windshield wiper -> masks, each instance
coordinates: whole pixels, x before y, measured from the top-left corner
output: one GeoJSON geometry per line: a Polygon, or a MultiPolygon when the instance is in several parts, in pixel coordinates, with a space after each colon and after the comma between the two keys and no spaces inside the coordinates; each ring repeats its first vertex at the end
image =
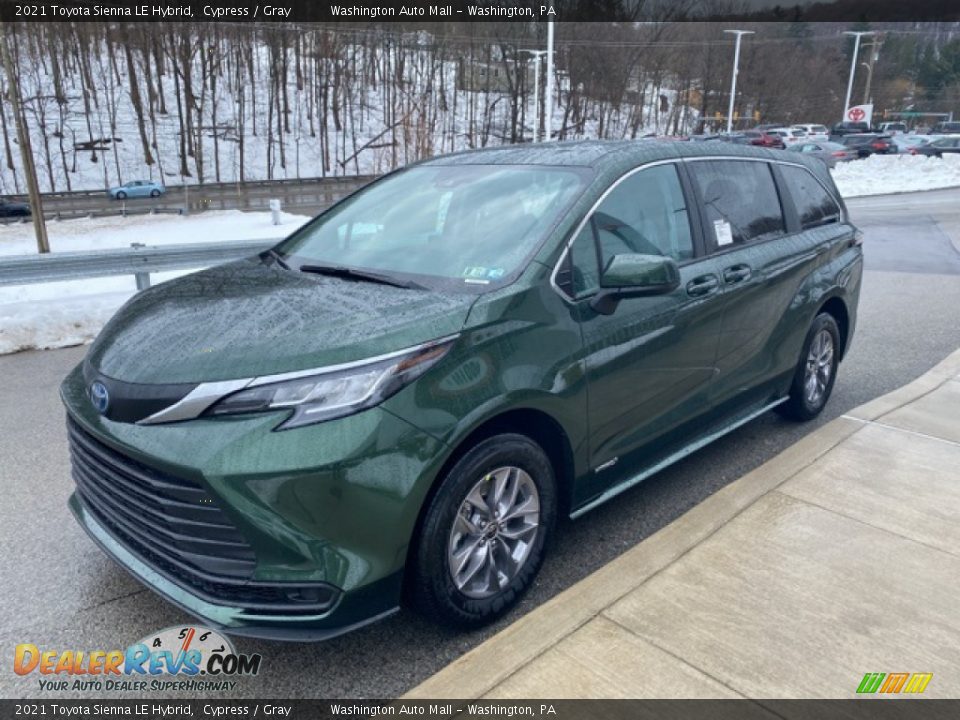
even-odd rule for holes
{"type": "Polygon", "coordinates": [[[424,286],[412,281],[407,281],[381,274],[342,266],[305,264],[299,267],[300,271],[309,273],[377,283],[407,289],[427,290],[424,286]]]}
{"type": "Polygon", "coordinates": [[[266,255],[272,257],[277,264],[281,267],[287,270],[290,270],[290,266],[286,263],[281,255],[278,251],[273,248],[270,248],[262,253],[262,255],[266,255]]]}

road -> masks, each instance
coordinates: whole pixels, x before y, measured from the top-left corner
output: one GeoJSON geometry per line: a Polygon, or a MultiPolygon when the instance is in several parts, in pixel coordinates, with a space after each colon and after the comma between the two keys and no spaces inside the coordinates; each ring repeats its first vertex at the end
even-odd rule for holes
{"type": "Polygon", "coordinates": [[[179,212],[186,207],[191,212],[235,209],[246,210],[268,210],[270,199],[279,198],[284,211],[313,216],[335,202],[370,181],[370,177],[337,176],[321,179],[306,179],[299,181],[265,181],[223,184],[211,183],[199,185],[168,187],[166,193],[156,198],[129,198],[123,201],[113,200],[104,192],[73,194],[44,194],[43,199],[44,214],[47,218],[58,215],[70,217],[86,214],[119,214],[122,210],[133,214],[151,212],[179,212]]]}
{"type": "MultiPolygon", "coordinates": [[[[530,609],[550,598],[661,528],[723,486],[767,460],[821,424],[866,401],[913,380],[960,345],[960,190],[850,201],[851,216],[865,230],[866,267],[857,334],[824,415],[814,423],[798,426],[769,413],[575,522],[560,524],[557,543],[535,586],[513,613],[497,625],[464,635],[438,628],[409,611],[350,635],[322,644],[284,644],[237,638],[238,650],[264,655],[261,675],[241,680],[230,697],[382,697],[400,694],[530,609]]],[[[164,627],[185,622],[186,617],[135,582],[96,549],[72,519],[64,503],[71,490],[62,411],[57,396],[58,382],[83,355],[83,347],[55,351],[29,352],[0,358],[0,482],[7,495],[0,507],[0,584],[4,589],[5,612],[0,620],[0,646],[8,657],[0,676],[0,697],[38,696],[37,677],[19,678],[9,670],[14,645],[27,642],[54,649],[115,649],[164,627]]]]}

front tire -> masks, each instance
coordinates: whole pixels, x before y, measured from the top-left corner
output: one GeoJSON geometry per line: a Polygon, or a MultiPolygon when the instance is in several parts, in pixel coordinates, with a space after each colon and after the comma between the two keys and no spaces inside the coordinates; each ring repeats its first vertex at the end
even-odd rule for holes
{"type": "Polygon", "coordinates": [[[157,197],[161,194],[159,190],[155,189],[152,189],[150,193],[150,197],[156,198],[157,197]]]}
{"type": "Polygon", "coordinates": [[[427,509],[415,553],[411,579],[411,592],[414,603],[423,614],[453,626],[472,627],[487,623],[506,613],[529,587],[540,568],[555,522],[557,499],[553,468],[544,451],[528,437],[513,433],[494,436],[481,442],[466,453],[446,475],[427,509]]]}
{"type": "Polygon", "coordinates": [[[777,408],[780,413],[786,417],[800,421],[808,421],[818,416],[825,406],[832,392],[839,364],[840,344],[839,328],[833,316],[828,313],[821,313],[816,316],[806,337],[790,390],[789,399],[777,408]]]}
{"type": "Polygon", "coordinates": [[[127,198],[127,193],[123,191],[118,191],[120,192],[117,192],[115,197],[119,200],[123,200],[127,198]]]}

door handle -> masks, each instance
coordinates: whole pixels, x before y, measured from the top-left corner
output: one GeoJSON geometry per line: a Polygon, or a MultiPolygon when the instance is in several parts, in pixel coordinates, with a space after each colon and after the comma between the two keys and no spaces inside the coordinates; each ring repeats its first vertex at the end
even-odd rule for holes
{"type": "Polygon", "coordinates": [[[745,264],[738,264],[724,269],[723,274],[724,282],[728,284],[735,284],[743,281],[749,278],[751,274],[751,268],[745,264]]]}
{"type": "Polygon", "coordinates": [[[719,282],[716,276],[712,274],[706,274],[695,278],[688,282],[686,289],[689,296],[704,296],[715,292],[719,286],[719,282]]]}

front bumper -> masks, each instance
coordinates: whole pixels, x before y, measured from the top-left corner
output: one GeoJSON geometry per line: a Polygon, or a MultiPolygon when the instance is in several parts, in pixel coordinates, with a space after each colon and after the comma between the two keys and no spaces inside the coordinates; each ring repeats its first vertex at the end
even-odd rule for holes
{"type": "Polygon", "coordinates": [[[405,559],[422,502],[446,454],[445,445],[381,408],[313,426],[274,433],[283,416],[277,413],[226,418],[205,418],[166,425],[144,426],[107,420],[92,408],[81,373],[73,371],[60,389],[71,423],[71,449],[77,489],[69,504],[79,523],[99,546],[145,585],[205,623],[227,633],[291,640],[321,640],[393,613],[399,605],[405,559]],[[320,602],[279,602],[294,587],[320,594],[320,602]],[[190,503],[210,503],[219,511],[208,524],[210,506],[197,507],[190,503]],[[205,550],[209,548],[234,548],[230,553],[205,550]]]}

